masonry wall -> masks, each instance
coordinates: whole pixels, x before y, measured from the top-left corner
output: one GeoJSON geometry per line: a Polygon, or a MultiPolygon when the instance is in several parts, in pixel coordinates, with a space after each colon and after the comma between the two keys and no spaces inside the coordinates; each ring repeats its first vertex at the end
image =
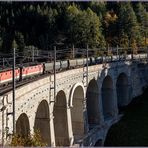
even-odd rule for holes
{"type": "MultiPolygon", "coordinates": [[[[118,77],[123,72],[128,78],[129,99],[124,102],[126,105],[130,103],[133,97],[137,96],[142,94],[144,88],[148,83],[148,68],[147,64],[141,63],[136,63],[124,62],[100,65],[99,65],[90,66],[88,70],[89,71],[88,78],[88,83],[93,79],[97,82],[98,88],[97,86],[98,92],[95,91],[95,95],[97,94],[98,98],[98,102],[99,120],[99,124],[90,129],[88,124],[87,109],[87,100],[86,96],[87,88],[87,77],[84,77],[84,73],[87,69],[81,68],[75,69],[62,72],[56,75],[57,82],[56,87],[56,94],[62,90],[65,95],[66,105],[63,105],[66,107],[67,121],[67,125],[68,137],[69,145],[73,145],[75,139],[73,134],[72,123],[72,117],[71,112],[74,107],[73,101],[73,96],[75,89],[79,87],[82,92],[78,94],[77,98],[83,99],[83,106],[79,106],[83,108],[83,120],[80,122],[84,124],[84,133],[83,137],[74,144],[89,146],[93,146],[99,139],[101,144],[102,144],[111,125],[119,120],[117,103],[118,99],[116,89],[116,85],[118,77]],[[111,114],[112,119],[104,121],[104,117],[102,103],[102,87],[104,80],[108,75],[111,79],[112,83],[112,92],[113,96],[111,104],[112,107],[111,114]],[[80,98],[79,94],[81,94],[81,98],[80,98]],[[84,96],[82,97],[83,92],[84,96]]],[[[54,127],[54,114],[53,116],[55,101],[54,95],[53,85],[53,75],[49,76],[28,84],[16,89],[16,114],[15,118],[16,123],[21,114],[25,114],[28,117],[30,129],[30,132],[33,133],[37,114],[38,108],[42,101],[47,102],[47,108],[49,108],[50,143],[52,147],[56,145],[54,127]]],[[[12,92],[10,92],[1,97],[0,108],[6,106],[5,110],[0,112],[0,143],[8,144],[11,140],[10,136],[13,130],[12,122],[13,116],[8,113],[12,113],[12,92]],[[1,140],[4,139],[4,141],[1,140]]],[[[56,119],[58,121],[63,119],[56,119]]],[[[47,137],[44,139],[48,139],[47,137]]],[[[93,94],[90,95],[93,96],[93,94]]]]}

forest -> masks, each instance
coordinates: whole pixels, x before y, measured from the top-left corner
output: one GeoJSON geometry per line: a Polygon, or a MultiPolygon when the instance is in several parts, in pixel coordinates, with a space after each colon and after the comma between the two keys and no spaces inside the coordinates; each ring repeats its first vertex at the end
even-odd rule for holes
{"type": "Polygon", "coordinates": [[[53,46],[57,46],[59,48],[69,48],[73,46],[80,48],[85,48],[87,44],[91,48],[97,48],[116,47],[116,46],[128,48],[129,47],[135,48],[147,46],[148,44],[148,2],[90,2],[28,2],[0,2],[0,53],[8,53],[12,51],[12,44],[13,40],[15,40],[18,52],[24,52],[27,46],[28,48],[33,47],[37,49],[44,50],[53,50],[53,46]]]}

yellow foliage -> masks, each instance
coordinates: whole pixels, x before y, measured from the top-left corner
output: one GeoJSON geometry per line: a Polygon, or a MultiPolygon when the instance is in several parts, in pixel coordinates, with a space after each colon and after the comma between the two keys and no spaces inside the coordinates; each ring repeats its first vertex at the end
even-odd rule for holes
{"type": "Polygon", "coordinates": [[[13,135],[12,140],[10,146],[47,146],[47,144],[43,142],[43,140],[42,139],[39,131],[35,131],[33,135],[22,136],[22,135],[17,134],[13,135]]]}
{"type": "Polygon", "coordinates": [[[118,17],[117,16],[114,12],[115,11],[108,11],[106,14],[105,18],[105,22],[108,27],[109,23],[112,23],[116,21],[118,17]]]}

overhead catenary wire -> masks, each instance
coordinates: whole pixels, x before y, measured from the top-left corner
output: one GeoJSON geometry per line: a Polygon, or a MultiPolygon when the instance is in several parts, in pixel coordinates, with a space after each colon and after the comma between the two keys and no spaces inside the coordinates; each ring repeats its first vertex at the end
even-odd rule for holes
{"type": "MultiPolygon", "coordinates": [[[[21,63],[31,62],[33,62],[31,61],[37,62],[43,59],[51,61],[53,61],[54,53],[54,51],[52,50],[46,50],[34,49],[34,55],[30,48],[29,49],[25,48],[25,51],[19,52],[21,51],[16,50],[16,64],[22,64],[18,62],[21,61],[23,62],[21,63]]],[[[82,48],[73,47],[69,48],[57,49],[56,52],[57,60],[68,59],[74,58],[73,57],[73,50],[75,54],[75,58],[79,58],[86,57],[86,49],[82,48]]],[[[8,54],[0,52],[0,64],[1,68],[6,67],[10,67],[12,65],[13,59],[13,53],[8,54]]],[[[119,47],[118,48],[118,53],[117,52],[117,47],[109,47],[109,50],[114,54],[123,54],[123,53],[126,49],[126,51],[133,49],[130,47],[125,48],[119,47]]],[[[88,50],[89,56],[97,56],[96,53],[101,51],[102,52],[107,52],[106,48],[89,48],[89,52],[88,50]]],[[[145,47],[139,47],[139,52],[145,52],[147,51],[145,47]]]]}

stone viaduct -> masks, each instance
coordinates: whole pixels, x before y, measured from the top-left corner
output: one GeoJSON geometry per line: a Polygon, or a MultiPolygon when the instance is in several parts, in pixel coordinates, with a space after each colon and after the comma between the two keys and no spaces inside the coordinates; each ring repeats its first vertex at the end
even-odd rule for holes
{"type": "MultiPolygon", "coordinates": [[[[141,94],[142,92],[142,88],[147,85],[148,79],[147,75],[148,73],[148,68],[146,63],[133,62],[130,61],[118,62],[88,66],[88,76],[85,75],[86,67],[81,67],[61,72],[56,74],[56,97],[54,97],[54,91],[52,88],[54,84],[53,74],[22,86],[16,89],[16,105],[15,109],[16,115],[16,132],[25,135],[29,133],[33,133],[35,129],[39,130],[44,141],[50,146],[88,146],[103,145],[105,138],[110,127],[121,118],[118,110],[119,106],[125,106],[131,102],[132,98],[141,94]]],[[[12,110],[12,90],[3,96],[1,96],[1,101],[3,97],[3,104],[6,106],[5,110],[0,112],[0,136],[1,142],[6,143],[10,140],[9,135],[11,135],[13,130],[12,119],[13,118],[11,114],[12,110]]]]}

